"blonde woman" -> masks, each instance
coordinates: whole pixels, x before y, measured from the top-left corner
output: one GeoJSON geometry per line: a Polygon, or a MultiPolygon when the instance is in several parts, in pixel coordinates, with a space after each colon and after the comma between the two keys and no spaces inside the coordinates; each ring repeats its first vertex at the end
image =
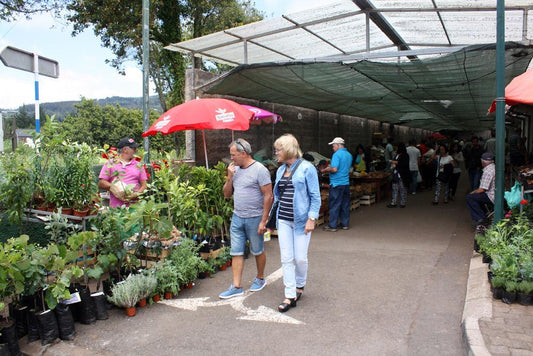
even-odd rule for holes
{"type": "Polygon", "coordinates": [[[279,201],[279,207],[277,211],[277,228],[283,274],[283,281],[285,286],[284,293],[285,298],[278,307],[279,312],[285,312],[296,305],[296,301],[301,298],[307,277],[308,265],[307,253],[312,231],[315,229],[315,224],[318,217],[321,201],[317,170],[310,162],[304,160],[297,140],[293,135],[285,134],[276,140],[274,144],[276,158],[281,165],[277,171],[274,189],[274,202],[279,201]]]}

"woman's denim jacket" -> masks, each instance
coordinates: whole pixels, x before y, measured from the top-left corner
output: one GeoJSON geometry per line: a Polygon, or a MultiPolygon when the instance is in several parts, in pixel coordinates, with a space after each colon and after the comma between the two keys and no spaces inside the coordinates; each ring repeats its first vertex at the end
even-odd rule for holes
{"type": "MultiPolygon", "coordinates": [[[[294,221],[294,226],[296,234],[303,234],[305,229],[305,225],[309,217],[310,218],[318,219],[319,212],[321,201],[317,170],[310,162],[303,160],[294,172],[292,176],[292,182],[295,190],[293,199],[294,221]]],[[[278,190],[279,182],[288,166],[284,164],[278,168],[276,175],[276,181],[274,189],[274,201],[279,201],[278,190]]]]}

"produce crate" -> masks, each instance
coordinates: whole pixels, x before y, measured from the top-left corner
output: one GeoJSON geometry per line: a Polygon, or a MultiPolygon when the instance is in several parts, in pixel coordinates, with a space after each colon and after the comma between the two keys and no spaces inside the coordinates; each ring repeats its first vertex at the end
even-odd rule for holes
{"type": "Polygon", "coordinates": [[[360,199],[353,199],[351,202],[350,211],[352,211],[358,208],[359,208],[360,204],[360,199]]]}
{"type": "Polygon", "coordinates": [[[366,195],[364,195],[359,198],[360,205],[363,205],[368,206],[373,204],[377,201],[376,200],[375,194],[370,195],[368,194],[366,195]]]}

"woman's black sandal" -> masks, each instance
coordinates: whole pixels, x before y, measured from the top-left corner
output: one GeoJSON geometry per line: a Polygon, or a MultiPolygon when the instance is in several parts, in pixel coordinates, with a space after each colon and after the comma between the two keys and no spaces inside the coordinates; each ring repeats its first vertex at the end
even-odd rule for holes
{"type": "Polygon", "coordinates": [[[304,287],[297,287],[296,290],[297,290],[296,295],[296,300],[299,300],[301,297],[303,293],[304,287]],[[299,290],[301,291],[298,291],[299,290]]]}
{"type": "Polygon", "coordinates": [[[278,310],[283,313],[287,311],[292,307],[296,307],[296,298],[285,298],[282,303],[278,306],[278,310]],[[289,301],[288,303],[286,302],[289,301]]]}

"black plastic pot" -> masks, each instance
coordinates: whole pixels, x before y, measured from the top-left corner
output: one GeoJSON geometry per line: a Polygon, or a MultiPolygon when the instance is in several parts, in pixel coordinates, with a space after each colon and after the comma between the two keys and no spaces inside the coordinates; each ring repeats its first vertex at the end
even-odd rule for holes
{"type": "Polygon", "coordinates": [[[476,239],[474,237],[474,251],[479,252],[480,247],[476,239]]]}
{"type": "Polygon", "coordinates": [[[88,287],[77,284],[74,286],[74,290],[71,290],[71,293],[78,292],[80,296],[81,301],[70,305],[74,319],[74,320],[79,322],[83,324],[90,324],[96,322],[96,307],[94,301],[91,297],[90,291],[88,287]]]}
{"type": "Polygon", "coordinates": [[[503,302],[507,304],[511,304],[515,302],[516,301],[517,293],[515,292],[511,292],[504,290],[502,296],[502,302],[503,302]]]}
{"type": "Polygon", "coordinates": [[[103,292],[99,292],[91,294],[91,299],[92,297],[95,307],[96,320],[104,320],[108,319],[107,309],[106,304],[106,297],[103,292]]]}
{"type": "Polygon", "coordinates": [[[529,305],[533,305],[533,294],[523,293],[517,293],[517,302],[521,305],[527,306],[529,305]]]}
{"type": "Polygon", "coordinates": [[[17,332],[17,336],[20,338],[28,334],[28,325],[27,316],[29,308],[26,306],[21,306],[23,307],[18,307],[14,308],[13,312],[13,316],[15,320],[17,332]]]}
{"type": "Polygon", "coordinates": [[[76,334],[75,329],[75,325],[73,316],[71,310],[69,306],[61,303],[59,303],[56,307],[54,311],[56,315],[59,333],[59,338],[62,340],[73,340],[76,334]]]}
{"type": "Polygon", "coordinates": [[[59,336],[59,331],[56,317],[55,313],[51,310],[47,310],[36,314],[36,317],[39,324],[39,328],[40,334],[41,342],[42,346],[53,343],[59,336]]]}
{"type": "Polygon", "coordinates": [[[23,355],[22,354],[19,347],[17,333],[16,331],[17,329],[15,322],[5,326],[0,330],[0,343],[7,344],[8,350],[10,355],[15,356],[23,355]]]}
{"type": "Polygon", "coordinates": [[[482,262],[485,263],[489,263],[489,265],[492,261],[491,257],[485,252],[482,252],[483,257],[482,262]]]}
{"type": "Polygon", "coordinates": [[[500,287],[496,288],[493,288],[493,298],[496,299],[501,299],[503,295],[504,289],[500,287]]]}
{"type": "Polygon", "coordinates": [[[36,312],[34,309],[30,309],[27,314],[27,320],[28,324],[27,331],[28,329],[27,337],[28,343],[30,343],[39,340],[40,338],[39,324],[36,316],[36,312]]]}

